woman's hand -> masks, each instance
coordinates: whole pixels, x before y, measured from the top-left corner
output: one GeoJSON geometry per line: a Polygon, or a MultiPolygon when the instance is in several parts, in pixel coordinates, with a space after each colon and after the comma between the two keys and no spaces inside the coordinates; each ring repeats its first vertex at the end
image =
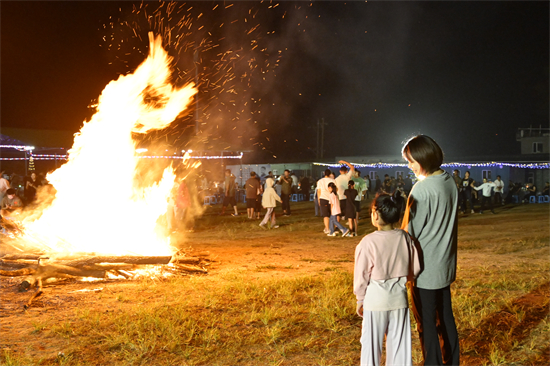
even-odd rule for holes
{"type": "Polygon", "coordinates": [[[356,307],[356,311],[357,315],[361,317],[362,319],[363,315],[363,302],[358,302],[356,307]]]}

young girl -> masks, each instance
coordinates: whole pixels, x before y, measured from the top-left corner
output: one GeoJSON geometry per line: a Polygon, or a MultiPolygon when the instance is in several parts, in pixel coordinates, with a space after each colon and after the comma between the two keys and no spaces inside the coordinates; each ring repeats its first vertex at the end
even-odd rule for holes
{"type": "Polygon", "coordinates": [[[339,197],[337,193],[337,188],[334,182],[330,182],[328,185],[328,189],[330,193],[330,199],[329,201],[331,209],[331,215],[329,221],[329,227],[330,233],[326,236],[336,236],[336,232],[334,230],[334,225],[343,233],[342,237],[346,236],[350,233],[350,229],[345,229],[343,225],[339,222],[338,222],[337,218],[341,213],[339,197]]]}
{"type": "Polygon", "coordinates": [[[371,206],[371,222],[379,230],[364,237],[356,248],[355,255],[354,282],[354,293],[357,299],[357,314],[363,318],[361,340],[361,365],[379,365],[384,337],[386,335],[386,365],[412,365],[410,322],[406,283],[416,277],[420,271],[420,264],[417,251],[410,236],[404,230],[392,228],[394,224],[399,222],[401,214],[400,194],[393,196],[384,193],[376,196],[371,206]]]}
{"type": "Polygon", "coordinates": [[[265,190],[262,197],[262,205],[267,211],[265,217],[259,225],[262,229],[267,229],[266,225],[271,219],[271,228],[275,229],[279,227],[276,223],[275,211],[274,210],[277,201],[282,203],[281,199],[277,194],[274,188],[273,189],[274,181],[272,178],[267,178],[265,184],[265,190]]]}
{"type": "Polygon", "coordinates": [[[348,221],[349,227],[350,232],[351,232],[350,236],[357,236],[357,212],[355,204],[358,193],[355,187],[355,183],[353,180],[349,180],[348,184],[348,188],[344,192],[346,199],[345,213],[345,217],[348,221]]]}

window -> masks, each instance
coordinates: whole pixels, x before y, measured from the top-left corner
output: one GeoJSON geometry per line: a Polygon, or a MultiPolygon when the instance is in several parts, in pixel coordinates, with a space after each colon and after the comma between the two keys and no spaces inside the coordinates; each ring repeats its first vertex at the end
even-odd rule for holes
{"type": "Polygon", "coordinates": [[[398,179],[400,175],[401,176],[404,178],[404,172],[402,171],[396,171],[395,174],[395,178],[398,179]]]}
{"type": "Polygon", "coordinates": [[[375,179],[376,172],[374,171],[370,171],[369,174],[370,179],[373,180],[375,179]]]}
{"type": "Polygon", "coordinates": [[[482,170],[482,178],[484,179],[491,180],[491,170],[482,170]]]}
{"type": "Polygon", "coordinates": [[[541,142],[533,142],[533,153],[542,153],[543,151],[543,143],[541,142]]]}

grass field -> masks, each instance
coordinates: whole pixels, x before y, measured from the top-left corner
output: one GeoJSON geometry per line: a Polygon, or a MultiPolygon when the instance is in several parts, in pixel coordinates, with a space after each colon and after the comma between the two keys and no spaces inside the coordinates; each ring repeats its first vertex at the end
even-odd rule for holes
{"type": "MultiPolygon", "coordinates": [[[[194,232],[175,235],[172,240],[188,250],[209,250],[217,262],[206,276],[176,276],[165,279],[110,280],[91,282],[72,281],[45,288],[45,294],[27,311],[21,307],[30,294],[16,292],[17,279],[3,278],[0,284],[0,362],[7,365],[359,365],[361,319],[355,315],[355,303],[352,291],[353,251],[361,238],[331,238],[323,235],[321,219],[313,217],[313,203],[293,204],[293,216],[278,219],[281,228],[263,231],[256,222],[243,217],[217,216],[218,207],[208,209],[203,217],[197,219],[194,232]]],[[[461,363],[465,365],[546,365],[550,363],[550,327],[549,306],[550,284],[550,218],[548,205],[536,204],[500,207],[495,215],[463,215],[459,220],[458,280],[452,285],[453,305],[461,343],[461,363]]],[[[418,339],[413,320],[413,362],[421,362],[418,339]]],[[[360,222],[361,236],[374,230],[367,219],[360,222]]]]}

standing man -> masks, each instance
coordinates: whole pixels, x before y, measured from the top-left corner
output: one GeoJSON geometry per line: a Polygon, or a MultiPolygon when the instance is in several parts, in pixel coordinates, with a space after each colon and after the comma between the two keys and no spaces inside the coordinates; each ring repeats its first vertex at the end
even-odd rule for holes
{"type": "Polygon", "coordinates": [[[369,175],[365,175],[363,179],[365,183],[366,191],[364,197],[368,199],[369,197],[369,192],[371,189],[371,181],[369,175]]]}
{"type": "Polygon", "coordinates": [[[339,161],[339,164],[345,164],[349,167],[342,166],[339,170],[340,174],[335,180],[335,182],[337,189],[338,198],[340,202],[340,208],[342,213],[337,217],[339,222],[340,217],[345,215],[346,209],[346,197],[344,193],[345,190],[348,189],[348,183],[352,178],[355,172],[355,168],[350,164],[344,161],[339,161]]]}
{"type": "Polygon", "coordinates": [[[358,193],[354,201],[356,212],[356,218],[355,231],[350,235],[357,236],[357,230],[359,219],[361,208],[361,203],[364,196],[368,193],[368,188],[365,180],[361,178],[359,170],[355,170],[354,176],[352,179],[355,183],[355,188],[358,193]]]}
{"type": "Polygon", "coordinates": [[[374,193],[375,195],[380,191],[382,187],[382,183],[378,175],[375,175],[375,180],[374,193]]]}
{"type": "Polygon", "coordinates": [[[331,213],[331,208],[329,203],[330,199],[330,192],[328,189],[328,184],[336,181],[330,177],[332,173],[330,169],[326,169],[324,173],[324,178],[321,178],[317,183],[316,194],[320,209],[320,214],[323,218],[324,224],[324,233],[329,235],[330,231],[329,228],[329,224],[331,213]]]}
{"type": "Polygon", "coordinates": [[[462,179],[459,175],[459,171],[456,169],[454,170],[453,171],[453,178],[460,194],[461,191],[461,187],[462,179]]]}
{"type": "Polygon", "coordinates": [[[466,214],[467,204],[466,206],[466,201],[470,201],[470,207],[472,215],[474,212],[474,207],[472,193],[472,187],[475,182],[470,176],[470,172],[466,170],[464,178],[461,181],[461,186],[462,190],[461,195],[461,204],[463,213],[466,214]]]}
{"type": "Polygon", "coordinates": [[[290,175],[292,180],[292,193],[297,193],[297,192],[299,181],[298,177],[296,176],[294,172],[293,171],[290,175]]]}
{"type": "Polygon", "coordinates": [[[234,210],[233,216],[238,216],[237,204],[236,202],[235,195],[236,189],[235,191],[236,180],[235,176],[232,174],[230,169],[226,169],[225,174],[225,178],[224,185],[225,183],[224,192],[225,194],[222,206],[222,211],[221,215],[225,215],[225,210],[227,205],[231,205],[234,210]]]}
{"type": "Polygon", "coordinates": [[[482,215],[486,204],[488,204],[489,208],[494,215],[495,213],[493,207],[491,203],[491,192],[495,185],[491,182],[484,178],[483,180],[483,184],[482,184],[478,187],[472,187],[477,191],[482,190],[482,195],[480,213],[482,215]]]}
{"type": "Polygon", "coordinates": [[[281,185],[281,196],[282,202],[283,216],[290,216],[291,213],[290,208],[290,199],[292,192],[293,179],[290,175],[290,171],[287,169],[285,169],[284,174],[280,178],[278,183],[281,185]]]}
{"type": "Polygon", "coordinates": [[[494,188],[495,192],[494,196],[495,204],[505,205],[504,204],[503,199],[503,195],[504,183],[501,179],[501,175],[497,175],[497,179],[493,182],[494,184],[494,188]]]}
{"type": "Polygon", "coordinates": [[[304,201],[309,201],[310,199],[310,188],[311,184],[308,176],[304,176],[301,181],[300,183],[301,191],[304,197],[304,201]]]}
{"type": "Polygon", "coordinates": [[[250,172],[250,177],[245,183],[246,197],[248,218],[253,219],[257,201],[261,189],[261,185],[259,181],[256,177],[256,172],[250,172]]]}

